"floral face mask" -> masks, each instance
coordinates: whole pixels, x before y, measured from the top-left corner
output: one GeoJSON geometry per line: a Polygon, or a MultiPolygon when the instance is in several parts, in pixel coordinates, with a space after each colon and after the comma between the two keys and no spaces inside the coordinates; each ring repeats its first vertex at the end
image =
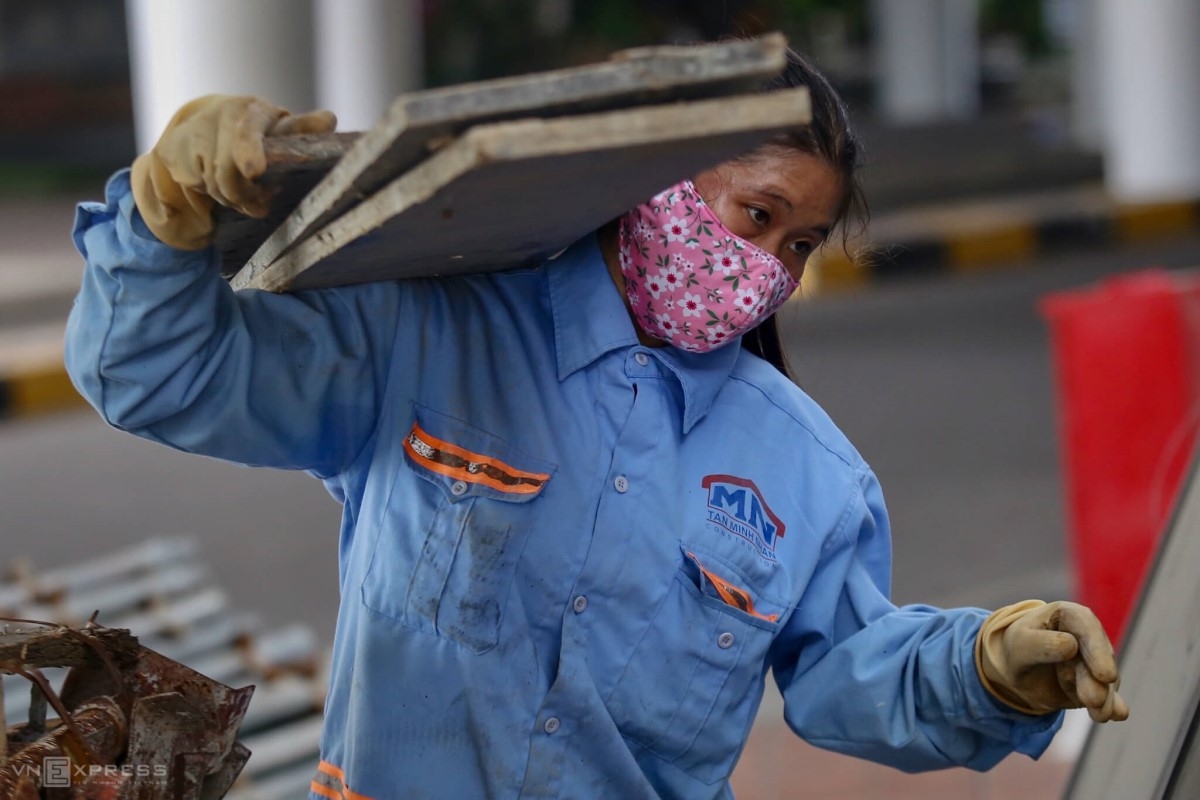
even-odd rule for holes
{"type": "Polygon", "coordinates": [[[627,297],[636,322],[644,332],[689,352],[706,352],[724,346],[775,312],[799,285],[778,258],[730,232],[699,195],[691,181],[683,181],[627,213],[619,222],[619,256],[627,297]]]}

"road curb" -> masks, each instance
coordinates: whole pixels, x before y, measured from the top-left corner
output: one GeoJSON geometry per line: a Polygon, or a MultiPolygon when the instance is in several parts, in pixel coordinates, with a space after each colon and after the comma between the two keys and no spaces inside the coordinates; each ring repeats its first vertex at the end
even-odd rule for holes
{"type": "MultiPolygon", "coordinates": [[[[1200,232],[1200,200],[1124,206],[1110,202],[1093,189],[1043,196],[1035,202],[1006,202],[970,204],[913,214],[907,212],[878,219],[875,239],[868,248],[868,257],[854,262],[837,248],[821,255],[805,277],[804,296],[830,294],[913,277],[945,275],[1023,266],[1030,259],[1057,253],[1144,243],[1200,232]]],[[[87,402],[77,393],[65,371],[61,353],[62,328],[55,328],[52,335],[42,335],[31,349],[27,341],[19,342],[17,358],[6,358],[9,348],[0,340],[0,421],[83,407],[87,402]]]]}
{"type": "Polygon", "coordinates": [[[63,338],[66,324],[64,320],[60,322],[51,322],[0,329],[0,420],[23,418],[45,413],[80,407],[86,402],[75,390],[66,372],[63,356],[63,338]]]}
{"type": "Polygon", "coordinates": [[[63,365],[59,362],[30,367],[5,375],[0,375],[0,420],[6,420],[82,407],[86,402],[73,386],[63,365]]]}
{"type": "Polygon", "coordinates": [[[877,282],[943,274],[964,273],[1020,265],[1029,259],[1070,251],[1146,243],[1200,231],[1200,199],[1137,205],[1111,203],[1093,194],[1075,195],[1076,202],[1055,206],[1052,199],[1033,211],[1016,205],[999,204],[978,214],[966,206],[942,215],[951,217],[948,224],[911,224],[907,226],[927,229],[908,234],[905,223],[891,226],[894,231],[876,235],[859,257],[853,259],[837,247],[823,254],[814,266],[813,287],[818,293],[830,293],[858,288],[877,282]]]}

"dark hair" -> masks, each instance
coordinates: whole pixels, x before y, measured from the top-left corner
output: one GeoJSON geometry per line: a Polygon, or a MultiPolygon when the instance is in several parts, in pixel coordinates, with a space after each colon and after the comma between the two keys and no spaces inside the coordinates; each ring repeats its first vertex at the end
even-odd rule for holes
{"type": "MultiPolygon", "coordinates": [[[[844,193],[831,234],[840,233],[840,245],[846,249],[851,238],[863,232],[869,220],[869,211],[858,175],[862,157],[862,145],[851,127],[847,107],[826,78],[806,58],[788,49],[786,69],[766,84],[762,90],[769,91],[805,87],[809,90],[812,112],[810,125],[778,135],[754,151],[738,160],[748,161],[782,148],[820,157],[836,169],[843,180],[844,193]]],[[[789,377],[795,378],[787,363],[781,344],[776,312],[742,337],[742,347],[765,359],[789,377]]]]}

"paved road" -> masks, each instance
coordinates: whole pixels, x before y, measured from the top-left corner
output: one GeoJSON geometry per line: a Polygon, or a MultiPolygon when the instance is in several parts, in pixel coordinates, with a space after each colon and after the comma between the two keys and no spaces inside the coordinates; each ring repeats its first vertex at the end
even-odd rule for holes
{"type": "MultiPolygon", "coordinates": [[[[895,593],[898,600],[988,606],[1029,595],[1062,596],[1068,592],[1051,377],[1045,327],[1035,311],[1035,299],[1046,291],[1085,284],[1103,275],[1152,264],[1200,266],[1200,240],[1190,239],[1167,245],[1045,260],[1017,269],[870,290],[853,296],[820,298],[795,309],[788,336],[803,383],[843,427],[881,476],[893,518],[896,553],[895,593]]],[[[89,412],[0,424],[0,561],[22,553],[42,565],[85,558],[153,535],[190,533],[203,540],[208,559],[239,607],[261,611],[269,621],[308,620],[328,637],[335,617],[338,508],[317,482],[305,476],[246,469],[179,454],[108,429],[89,412]]]]}
{"type": "Polygon", "coordinates": [[[1200,241],[1188,239],[1165,245],[1044,259],[1016,269],[906,285],[847,298],[827,299],[801,308],[791,323],[801,381],[842,426],[880,476],[892,517],[895,546],[895,596],[900,603],[931,599],[945,605],[974,604],[991,607],[1013,597],[1068,595],[1059,450],[1047,326],[1036,311],[1037,298],[1049,292],[1086,285],[1115,272],[1151,266],[1200,267],[1200,241]]]}

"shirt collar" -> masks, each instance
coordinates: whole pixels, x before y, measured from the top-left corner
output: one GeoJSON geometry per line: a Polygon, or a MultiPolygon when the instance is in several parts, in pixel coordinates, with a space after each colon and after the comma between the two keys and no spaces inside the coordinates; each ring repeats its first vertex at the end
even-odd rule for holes
{"type": "MultiPolygon", "coordinates": [[[[608,272],[595,235],[590,233],[545,265],[553,318],[557,365],[557,376],[560,381],[612,350],[639,346],[637,334],[623,301],[608,272]]],[[[679,381],[684,402],[683,433],[688,433],[708,412],[716,396],[727,380],[740,353],[740,343],[735,341],[717,350],[707,353],[689,353],[673,347],[647,348],[646,352],[666,366],[679,381]]]]}

